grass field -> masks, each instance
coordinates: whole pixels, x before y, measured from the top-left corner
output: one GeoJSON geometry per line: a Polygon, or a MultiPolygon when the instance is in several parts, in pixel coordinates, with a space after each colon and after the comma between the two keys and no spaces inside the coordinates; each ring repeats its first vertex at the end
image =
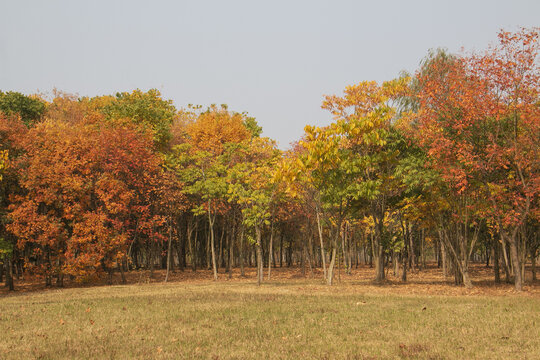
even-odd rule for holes
{"type": "Polygon", "coordinates": [[[252,279],[214,282],[204,279],[181,282],[103,286],[42,291],[20,292],[0,297],[0,359],[124,358],[157,359],[191,358],[212,359],[400,359],[540,359],[540,298],[535,291],[517,295],[504,289],[495,295],[418,293],[397,286],[387,285],[379,287],[348,280],[330,288],[322,285],[320,280],[297,278],[282,280],[278,278],[257,288],[252,279]]]}

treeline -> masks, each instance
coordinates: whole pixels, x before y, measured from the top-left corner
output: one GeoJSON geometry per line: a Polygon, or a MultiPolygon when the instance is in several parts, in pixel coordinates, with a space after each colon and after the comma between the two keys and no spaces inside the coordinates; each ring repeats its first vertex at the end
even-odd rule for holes
{"type": "Polygon", "coordinates": [[[52,100],[12,92],[0,93],[0,169],[1,173],[0,278],[11,290],[23,273],[42,277],[47,284],[61,286],[66,276],[81,282],[120,273],[135,269],[180,269],[212,269],[216,280],[220,271],[232,275],[233,267],[243,275],[245,266],[256,266],[258,284],[277,266],[300,265],[305,273],[320,267],[328,284],[333,283],[337,266],[348,272],[362,263],[374,265],[374,280],[382,282],[389,267],[406,282],[408,270],[424,267],[427,260],[434,260],[458,284],[473,286],[468,264],[474,260],[493,264],[494,281],[510,281],[521,291],[525,278],[525,264],[530,261],[534,281],[539,253],[540,127],[538,29],[524,29],[515,33],[499,32],[499,44],[480,54],[452,55],[440,50],[429,54],[415,74],[383,83],[363,82],[346,88],[342,96],[326,96],[322,106],[334,116],[334,122],[323,128],[306,126],[304,136],[287,151],[280,151],[272,140],[261,136],[262,130],[253,117],[228,110],[227,106],[192,106],[178,110],[156,90],[118,93],[114,96],[80,97],[56,92],[52,100]]]}

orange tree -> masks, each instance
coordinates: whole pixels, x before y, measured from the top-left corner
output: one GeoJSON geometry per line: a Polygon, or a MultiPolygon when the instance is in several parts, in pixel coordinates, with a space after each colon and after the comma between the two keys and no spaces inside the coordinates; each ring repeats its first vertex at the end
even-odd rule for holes
{"type": "Polygon", "coordinates": [[[30,130],[24,141],[25,154],[19,159],[20,179],[24,193],[15,197],[10,216],[12,221],[7,228],[18,237],[17,247],[25,252],[28,267],[45,274],[48,284],[54,275],[61,286],[64,273],[85,278],[104,271],[110,272],[125,258],[130,238],[135,231],[152,232],[154,222],[161,221],[150,211],[160,177],[160,160],[152,151],[152,140],[126,128],[100,127],[82,124],[74,125],[59,121],[47,120],[30,130]]]}
{"type": "Polygon", "coordinates": [[[428,60],[417,76],[419,88],[418,140],[430,156],[431,164],[440,174],[444,182],[451,216],[441,220],[444,236],[467,286],[471,285],[467,271],[467,262],[474,248],[481,224],[489,215],[497,220],[502,241],[509,243],[513,267],[516,290],[522,289],[521,263],[517,235],[530,213],[538,192],[538,135],[540,127],[538,104],[538,90],[540,75],[536,61],[538,49],[538,30],[523,30],[515,34],[503,32],[499,34],[500,44],[483,55],[449,58],[439,54],[428,60]],[[490,202],[489,206],[484,204],[486,197],[490,202]]]}
{"type": "Polygon", "coordinates": [[[537,198],[540,191],[540,156],[539,152],[540,130],[540,70],[538,59],[540,27],[511,33],[503,31],[499,32],[499,44],[483,54],[469,57],[468,62],[471,73],[481,79],[485,87],[485,95],[481,99],[490,106],[483,121],[481,130],[486,132],[485,159],[480,166],[484,168],[486,175],[483,182],[490,199],[491,211],[499,226],[499,230],[503,243],[509,243],[516,291],[522,289],[524,256],[526,243],[518,238],[518,234],[526,225],[537,204],[537,198]]]}

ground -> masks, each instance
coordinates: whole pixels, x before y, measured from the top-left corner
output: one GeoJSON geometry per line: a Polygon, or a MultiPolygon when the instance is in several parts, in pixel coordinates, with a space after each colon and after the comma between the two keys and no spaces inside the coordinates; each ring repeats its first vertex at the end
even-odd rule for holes
{"type": "Polygon", "coordinates": [[[147,272],[133,272],[128,275],[129,285],[97,286],[67,284],[68,288],[42,290],[40,285],[30,281],[18,286],[19,290],[10,294],[2,292],[0,299],[0,359],[120,358],[159,359],[191,358],[212,359],[311,359],[464,359],[540,359],[540,284],[528,285],[523,293],[515,293],[510,285],[490,285],[490,272],[478,264],[475,268],[476,287],[469,290],[446,283],[436,267],[410,276],[411,284],[402,285],[389,274],[390,281],[383,285],[375,285],[369,282],[374,270],[362,268],[349,275],[341,274],[341,281],[331,287],[324,285],[318,273],[304,279],[300,269],[273,269],[273,278],[257,288],[251,268],[245,279],[235,274],[231,281],[222,272],[217,282],[211,281],[211,272],[174,272],[171,283],[162,283],[163,272],[156,272],[151,280],[147,272]]]}

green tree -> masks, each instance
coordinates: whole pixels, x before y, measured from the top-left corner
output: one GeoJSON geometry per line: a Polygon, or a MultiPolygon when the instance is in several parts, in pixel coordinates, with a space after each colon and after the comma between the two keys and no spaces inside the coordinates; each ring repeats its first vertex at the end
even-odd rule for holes
{"type": "Polygon", "coordinates": [[[145,131],[150,131],[153,137],[154,143],[157,148],[163,150],[167,147],[171,138],[171,125],[176,114],[176,110],[172,103],[172,100],[164,100],[158,90],[152,89],[146,92],[137,89],[130,93],[126,92],[117,93],[115,99],[111,102],[103,107],[103,112],[108,120],[123,123],[132,123],[138,126],[145,131]]]}
{"type": "Polygon", "coordinates": [[[27,96],[18,92],[9,91],[4,93],[5,92],[0,91],[0,111],[7,115],[11,115],[15,114],[19,115],[26,126],[29,127],[39,120],[45,111],[46,107],[45,102],[34,96],[27,96]]]}

